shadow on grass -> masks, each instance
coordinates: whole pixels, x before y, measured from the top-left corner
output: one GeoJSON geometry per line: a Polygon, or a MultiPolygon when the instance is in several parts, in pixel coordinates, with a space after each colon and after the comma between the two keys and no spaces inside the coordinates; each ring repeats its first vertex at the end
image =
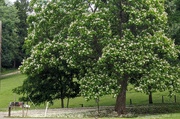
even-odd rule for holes
{"type": "MultiPolygon", "coordinates": [[[[139,116],[151,115],[168,114],[176,113],[180,113],[180,103],[163,103],[161,104],[142,105],[136,105],[128,106],[127,109],[127,114],[123,115],[121,115],[121,117],[128,118],[135,118],[139,116]]],[[[117,113],[115,112],[113,107],[109,108],[105,108],[100,110],[98,114],[98,112],[91,112],[90,117],[102,117],[100,118],[107,117],[118,117],[117,113]]]]}

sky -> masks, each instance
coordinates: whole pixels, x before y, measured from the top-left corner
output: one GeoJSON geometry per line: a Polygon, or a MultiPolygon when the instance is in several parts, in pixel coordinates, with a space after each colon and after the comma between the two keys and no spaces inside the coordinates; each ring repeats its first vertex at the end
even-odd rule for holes
{"type": "Polygon", "coordinates": [[[16,1],[17,0],[5,0],[5,2],[11,2],[12,3],[16,1]]]}
{"type": "Polygon", "coordinates": [[[5,0],[5,2],[9,2],[13,3],[17,0],[5,0]]]}
{"type": "Polygon", "coordinates": [[[8,1],[14,2],[17,0],[10,0],[8,1]]]}

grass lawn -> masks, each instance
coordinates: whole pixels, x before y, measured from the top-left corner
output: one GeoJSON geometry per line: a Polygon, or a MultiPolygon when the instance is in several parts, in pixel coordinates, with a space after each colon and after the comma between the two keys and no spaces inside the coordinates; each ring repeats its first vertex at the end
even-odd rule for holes
{"type": "Polygon", "coordinates": [[[172,114],[165,114],[151,115],[141,115],[137,117],[129,118],[120,118],[122,117],[116,118],[98,118],[101,119],[180,119],[180,113],[174,113],[172,114]]]}
{"type": "Polygon", "coordinates": [[[7,108],[10,102],[17,101],[18,101],[19,95],[12,93],[12,89],[18,86],[22,85],[23,81],[26,77],[25,75],[19,74],[14,74],[16,75],[5,77],[7,78],[1,78],[0,81],[0,110],[4,110],[4,108],[7,108]]]}
{"type": "MultiPolygon", "coordinates": [[[[129,90],[131,91],[127,91],[127,97],[126,104],[127,106],[131,106],[130,104],[130,100],[131,98],[132,105],[148,105],[148,95],[147,95],[143,93],[137,92],[133,90],[129,90]]],[[[159,92],[153,93],[153,103],[156,104],[161,104],[162,102],[162,95],[164,99],[164,103],[174,103],[175,101],[174,97],[169,98],[168,93],[167,91],[165,92],[159,92]]],[[[96,104],[94,100],[92,100],[88,101],[88,102],[83,99],[85,98],[80,97],[76,97],[78,98],[70,99],[70,102],[69,107],[80,107],[82,103],[83,105],[83,106],[87,107],[96,106],[96,104]]],[[[114,106],[115,104],[116,98],[110,95],[106,95],[108,96],[104,96],[100,98],[100,106],[114,106]]],[[[50,107],[54,108],[58,108],[62,105],[60,105],[60,100],[55,100],[54,103],[55,104],[50,107]]],[[[180,103],[180,94],[176,95],[176,102],[179,103],[180,103]]],[[[65,105],[67,101],[65,99],[65,105]]]]}
{"type": "MultiPolygon", "coordinates": [[[[6,77],[0,79],[0,111],[6,111],[9,104],[9,102],[18,101],[19,95],[12,93],[12,89],[21,85],[22,85],[24,79],[26,79],[26,75],[18,74],[14,74],[16,75],[6,77]]],[[[142,115],[138,115],[138,117],[134,117],[131,119],[137,119],[135,118],[142,119],[179,119],[180,117],[180,94],[179,94],[176,96],[177,102],[178,103],[174,104],[174,97],[170,98],[168,96],[168,92],[155,92],[157,93],[153,93],[153,98],[154,106],[158,105],[162,105],[162,95],[164,98],[164,105],[169,104],[171,105],[167,105],[169,109],[172,109],[174,113],[170,114],[161,114],[153,115],[155,114],[148,115],[144,114],[142,115]],[[176,108],[173,108],[174,105],[176,105],[176,108]]],[[[137,109],[139,105],[144,106],[148,106],[148,95],[142,94],[144,93],[137,92],[133,90],[128,90],[127,93],[127,100],[126,102],[128,107],[137,106],[137,109]],[[132,101],[132,105],[130,105],[130,98],[132,101]]],[[[74,107],[81,107],[81,105],[82,103],[84,107],[89,107],[96,106],[95,100],[85,101],[83,97],[76,97],[78,98],[70,99],[69,107],[73,108],[74,107]]],[[[114,106],[116,98],[112,98],[114,97],[110,95],[108,95],[100,98],[100,106],[114,106]]],[[[60,102],[60,100],[53,100],[54,104],[49,107],[50,108],[59,108],[61,107],[60,102]]],[[[39,106],[33,106],[31,103],[31,109],[35,108],[38,109],[38,108],[45,109],[46,105],[44,104],[43,104],[39,106]]],[[[101,118],[104,119],[119,119],[117,118],[101,118]]],[[[67,100],[65,100],[65,106],[66,108],[66,104],[67,100]]],[[[129,86],[129,89],[133,87],[131,86],[129,86]]],[[[124,118],[119,118],[122,119],[124,118]]]]}

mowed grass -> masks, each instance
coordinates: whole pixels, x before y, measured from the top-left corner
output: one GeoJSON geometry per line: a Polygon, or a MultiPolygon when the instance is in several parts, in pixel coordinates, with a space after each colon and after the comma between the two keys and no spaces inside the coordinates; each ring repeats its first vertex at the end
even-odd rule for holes
{"type": "Polygon", "coordinates": [[[23,81],[26,77],[25,75],[19,74],[15,74],[12,76],[10,76],[3,78],[0,79],[0,110],[5,110],[3,109],[8,107],[10,102],[18,101],[19,95],[13,93],[12,90],[13,89],[16,87],[20,86],[21,84],[22,86],[23,81]]]}
{"type": "MultiPolygon", "coordinates": [[[[175,113],[171,114],[165,114],[151,115],[141,115],[137,117],[129,118],[121,118],[123,117],[115,118],[108,118],[110,117],[104,118],[98,118],[101,119],[180,119],[180,113],[175,113]]],[[[93,118],[85,118],[88,119],[95,119],[93,118]]]]}
{"type": "MultiPolygon", "coordinates": [[[[26,75],[20,74],[14,74],[16,75],[5,77],[6,78],[1,78],[0,85],[0,108],[5,108],[8,106],[9,102],[18,101],[19,95],[13,93],[12,90],[13,89],[23,84],[23,82],[26,78],[26,75]]],[[[129,89],[131,89],[127,91],[127,98],[126,103],[128,107],[130,104],[130,98],[131,100],[133,105],[148,105],[148,95],[145,94],[140,92],[136,92],[134,89],[133,91],[132,86],[129,86],[129,89]]],[[[86,101],[83,97],[77,97],[69,100],[69,107],[73,108],[74,107],[79,107],[83,106],[81,105],[82,103],[84,107],[90,107],[95,106],[97,105],[95,101],[95,100],[86,101]]],[[[164,103],[174,103],[174,97],[168,97],[168,92],[166,91],[164,92],[159,92],[153,93],[153,103],[157,104],[162,103],[162,95],[164,98],[164,103]]],[[[115,105],[116,97],[115,99],[112,95],[109,95],[101,97],[99,102],[100,106],[113,106],[115,105]]],[[[50,105],[50,108],[59,108],[61,107],[60,100],[54,100],[53,103],[53,105],[50,105]]],[[[177,96],[176,94],[176,99],[177,103],[180,103],[180,94],[178,94],[177,96]]],[[[39,107],[37,106],[34,108],[44,108],[45,104],[39,107]]],[[[67,99],[64,99],[65,106],[66,108],[67,99]]],[[[33,104],[32,107],[34,107],[33,104]]]]}
{"type": "MultiPolygon", "coordinates": [[[[20,74],[14,74],[16,75],[6,77],[0,79],[0,111],[6,111],[10,102],[19,101],[18,99],[20,96],[16,94],[13,93],[12,90],[13,89],[21,85],[26,78],[28,76],[20,74]]],[[[147,106],[148,104],[148,95],[147,95],[143,93],[137,92],[131,88],[133,87],[131,86],[129,86],[127,93],[127,98],[126,103],[128,107],[135,106],[139,106],[139,105],[143,106],[147,106]],[[130,98],[132,102],[132,105],[130,105],[130,98]]],[[[75,97],[77,98],[70,99],[69,106],[70,108],[79,107],[79,109],[82,105],[82,103],[84,107],[93,107],[97,106],[95,100],[86,101],[83,97],[75,97]]],[[[179,109],[178,111],[174,111],[176,112],[171,114],[167,114],[149,115],[150,114],[144,115],[138,115],[138,117],[131,118],[133,119],[136,118],[141,119],[179,119],[180,117],[179,109]]],[[[159,92],[153,93],[153,101],[154,105],[157,105],[162,104],[162,96],[164,96],[164,101],[165,105],[168,104],[175,104],[174,101],[175,101],[173,96],[172,98],[168,97],[168,92],[167,91],[163,92],[159,92]]],[[[116,101],[116,97],[115,99],[112,95],[108,95],[100,98],[100,103],[99,101],[100,106],[114,106],[116,101]]],[[[60,100],[54,100],[53,103],[53,105],[50,105],[49,108],[61,108],[60,100]]],[[[42,108],[40,109],[44,109],[46,108],[46,104],[43,104],[39,106],[34,106],[29,100],[29,104],[31,104],[31,109],[35,108],[37,109],[42,108]]],[[[180,104],[180,94],[177,94],[176,97],[176,102],[179,106],[180,104]]],[[[66,108],[67,99],[65,99],[65,106],[66,108]]],[[[118,119],[116,118],[109,118],[112,119],[118,119]]],[[[108,119],[106,118],[101,118],[104,119],[108,119]]]]}
{"type": "MultiPolygon", "coordinates": [[[[130,90],[126,92],[128,93],[127,94],[126,105],[128,106],[136,105],[134,106],[143,105],[149,105],[148,99],[148,95],[145,94],[140,92],[136,92],[135,90],[130,90]],[[132,104],[133,105],[130,105],[130,99],[132,104]]],[[[164,92],[157,92],[153,93],[153,103],[156,104],[154,105],[159,104],[157,105],[162,104],[162,97],[163,95],[164,103],[172,104],[175,103],[175,100],[174,96],[170,97],[168,95],[170,94],[166,91],[164,92]]],[[[70,99],[69,106],[70,107],[81,107],[81,104],[83,104],[83,106],[88,107],[96,106],[97,104],[95,100],[86,101],[83,97],[76,97],[78,98],[70,99]]],[[[107,95],[102,97],[101,97],[99,102],[100,106],[114,106],[116,101],[116,97],[115,99],[112,95],[107,95]]],[[[49,107],[51,108],[57,108],[61,107],[60,100],[56,100],[52,102],[55,103],[49,107]]],[[[176,97],[176,103],[180,103],[180,94],[177,94],[176,97]]],[[[65,106],[66,108],[67,99],[65,99],[65,106]]],[[[131,88],[132,88],[132,86],[128,86],[131,88]]]]}

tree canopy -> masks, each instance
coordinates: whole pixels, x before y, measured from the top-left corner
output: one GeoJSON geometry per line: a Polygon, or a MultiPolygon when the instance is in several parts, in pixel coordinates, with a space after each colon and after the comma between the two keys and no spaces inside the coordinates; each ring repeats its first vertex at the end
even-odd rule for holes
{"type": "Polygon", "coordinates": [[[168,17],[169,27],[170,25],[168,32],[169,30],[169,33],[175,41],[175,44],[180,45],[180,35],[179,37],[180,30],[180,26],[179,28],[180,24],[180,1],[178,0],[171,0],[173,1],[167,0],[167,7],[168,17]]]}
{"type": "Polygon", "coordinates": [[[18,36],[18,40],[19,44],[18,49],[16,56],[16,61],[15,63],[17,64],[14,64],[18,67],[21,63],[23,59],[25,56],[25,51],[23,47],[25,39],[27,36],[27,31],[28,25],[26,21],[28,16],[28,14],[32,13],[31,12],[31,9],[30,9],[28,0],[16,0],[14,3],[14,5],[18,11],[17,14],[18,17],[20,21],[19,23],[16,23],[17,32],[18,36]]]}
{"type": "MultiPolygon", "coordinates": [[[[61,32],[61,29],[64,29],[64,25],[59,24],[59,22],[62,18],[55,15],[50,12],[51,10],[55,11],[59,11],[58,14],[61,15],[66,14],[59,7],[52,4],[48,4],[45,9],[39,10],[34,9],[35,15],[31,15],[28,19],[29,27],[28,31],[28,35],[25,46],[27,51],[30,55],[27,59],[24,60],[23,64],[20,68],[21,72],[28,75],[28,79],[23,83],[24,84],[13,91],[19,94],[23,93],[28,95],[27,97],[23,97],[22,100],[27,100],[29,96],[36,104],[40,104],[46,101],[50,101],[51,102],[55,99],[61,99],[61,106],[64,107],[64,98],[73,98],[79,94],[79,85],[74,78],[77,73],[77,69],[69,67],[67,62],[64,57],[64,52],[65,52],[64,48],[63,41],[57,37],[59,32],[61,32]]],[[[35,7],[37,8],[39,7],[41,8],[42,6],[35,7]]],[[[33,4],[39,4],[38,2],[33,4]]]]}
{"type": "Polygon", "coordinates": [[[28,75],[28,79],[24,80],[23,86],[18,87],[13,91],[19,94],[23,93],[25,97],[21,98],[21,100],[27,101],[30,96],[31,100],[33,100],[35,104],[39,104],[43,103],[47,101],[51,102],[56,99],[61,99],[62,103],[61,106],[64,107],[64,104],[63,99],[66,98],[72,98],[76,96],[79,92],[79,84],[73,79],[74,75],[77,71],[69,68],[66,62],[63,58],[63,54],[62,50],[61,43],[52,41],[51,43],[51,41],[47,43],[42,43],[42,42],[35,46],[32,50],[31,56],[28,58],[23,62],[23,66],[29,66],[27,67],[20,67],[21,71],[26,74],[28,75]]]}
{"type": "Polygon", "coordinates": [[[107,94],[112,94],[118,95],[117,98],[115,110],[120,114],[125,113],[125,99],[128,82],[132,80],[138,84],[136,89],[144,92],[148,94],[152,91],[160,90],[160,91],[168,89],[171,92],[175,90],[176,84],[179,85],[178,80],[179,74],[179,68],[171,66],[171,61],[177,59],[178,50],[176,49],[172,40],[166,36],[164,32],[167,22],[167,15],[165,12],[164,1],[154,0],[139,1],[131,0],[128,1],[121,0],[117,1],[109,1],[108,4],[98,1],[94,2],[90,1],[83,5],[87,9],[93,5],[92,10],[87,11],[81,15],[77,16],[75,21],[72,22],[68,30],[69,35],[65,42],[67,42],[66,46],[72,66],[78,66],[85,70],[81,79],[81,93],[88,99],[95,98],[107,94]],[[152,89],[148,89],[150,85],[152,89]]]}
{"type": "Polygon", "coordinates": [[[17,51],[19,45],[17,33],[16,25],[19,21],[19,20],[17,16],[17,12],[16,8],[12,5],[9,5],[5,4],[4,0],[1,0],[0,5],[0,19],[2,22],[2,67],[8,67],[6,68],[13,67],[14,63],[15,60],[18,53],[18,49],[17,51]]]}
{"type": "MultiPolygon", "coordinates": [[[[98,1],[91,0],[83,1],[78,0],[68,1],[67,0],[44,2],[39,2],[32,0],[31,4],[35,14],[31,15],[28,19],[29,24],[28,35],[25,43],[27,51],[31,56],[24,60],[23,64],[20,69],[23,73],[27,74],[29,79],[35,89],[31,94],[32,97],[36,97],[35,94],[39,94],[41,97],[41,88],[37,88],[35,84],[40,81],[41,86],[47,86],[49,81],[55,82],[48,84],[49,88],[46,89],[48,93],[42,96],[48,96],[48,99],[54,99],[51,97],[55,97],[55,93],[51,93],[51,88],[55,89],[57,94],[63,94],[61,93],[57,93],[62,86],[66,84],[66,79],[69,82],[73,82],[74,75],[80,82],[81,93],[87,100],[92,99],[99,99],[100,96],[111,94],[117,97],[115,109],[119,115],[126,113],[125,107],[126,105],[126,92],[128,84],[131,83],[135,85],[137,90],[147,93],[159,90],[160,91],[169,90],[171,94],[175,91],[177,91],[179,86],[179,67],[173,64],[172,62],[177,60],[179,52],[173,41],[165,35],[165,31],[167,24],[167,16],[164,5],[164,0],[116,0],[112,1],[108,0],[98,1]],[[49,96],[51,94],[54,96],[49,96]]],[[[20,87],[20,92],[23,92],[22,87],[20,87]]]]}

